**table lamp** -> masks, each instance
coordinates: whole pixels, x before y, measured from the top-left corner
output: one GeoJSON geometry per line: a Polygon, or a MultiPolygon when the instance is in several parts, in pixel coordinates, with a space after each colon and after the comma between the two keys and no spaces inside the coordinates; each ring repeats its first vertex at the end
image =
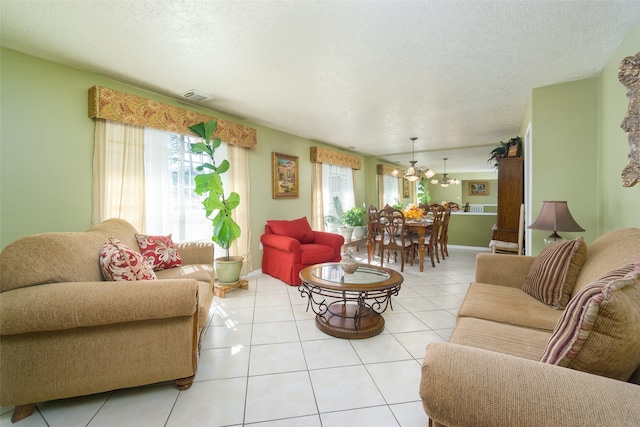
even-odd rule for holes
{"type": "Polygon", "coordinates": [[[585,231],[573,218],[568,208],[566,201],[543,201],[543,206],[537,219],[530,225],[526,228],[537,230],[553,231],[553,233],[544,239],[545,244],[548,245],[565,239],[558,234],[557,231],[563,231],[574,232],[585,231]]]}

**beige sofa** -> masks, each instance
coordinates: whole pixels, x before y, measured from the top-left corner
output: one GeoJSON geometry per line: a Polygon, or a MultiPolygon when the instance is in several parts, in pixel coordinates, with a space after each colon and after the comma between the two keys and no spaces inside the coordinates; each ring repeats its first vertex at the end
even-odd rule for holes
{"type": "MultiPolygon", "coordinates": [[[[475,282],[471,284],[458,314],[456,326],[448,343],[429,344],[422,367],[420,394],[424,409],[432,425],[459,426],[509,426],[640,426],[640,368],[636,369],[629,382],[622,381],[540,362],[550,337],[563,311],[553,309],[520,290],[535,257],[491,254],[478,254],[475,282]]],[[[578,276],[571,298],[587,285],[613,270],[633,262],[640,257],[640,229],[630,228],[609,232],[587,246],[586,258],[578,276]]],[[[635,303],[638,308],[628,319],[635,324],[640,321],[640,307],[636,298],[635,303]]],[[[636,339],[634,358],[639,354],[636,339]]]]}
{"type": "Polygon", "coordinates": [[[104,281],[99,264],[100,249],[109,237],[117,238],[130,248],[139,251],[135,230],[127,221],[111,218],[86,232],[64,232],[36,234],[19,239],[7,246],[0,255],[0,405],[15,407],[12,421],[16,421],[30,415],[38,402],[83,395],[171,380],[175,380],[180,389],[191,387],[196,372],[199,341],[206,325],[213,294],[213,244],[193,243],[176,244],[184,265],[156,272],[158,280],[120,281],[104,281]]]}

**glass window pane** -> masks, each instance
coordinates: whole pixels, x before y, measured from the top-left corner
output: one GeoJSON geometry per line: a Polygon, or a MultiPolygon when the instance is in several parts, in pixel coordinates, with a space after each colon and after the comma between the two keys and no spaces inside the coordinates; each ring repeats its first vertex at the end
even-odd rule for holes
{"type": "Polygon", "coordinates": [[[383,175],[383,186],[384,184],[383,193],[384,204],[392,206],[398,204],[400,201],[399,197],[398,184],[398,178],[393,176],[387,175],[383,175]]]}
{"type": "Polygon", "coordinates": [[[337,212],[340,208],[343,212],[355,206],[355,201],[353,181],[353,173],[351,168],[326,164],[322,164],[323,190],[323,208],[325,216],[333,216],[341,220],[341,212],[337,212]]]}

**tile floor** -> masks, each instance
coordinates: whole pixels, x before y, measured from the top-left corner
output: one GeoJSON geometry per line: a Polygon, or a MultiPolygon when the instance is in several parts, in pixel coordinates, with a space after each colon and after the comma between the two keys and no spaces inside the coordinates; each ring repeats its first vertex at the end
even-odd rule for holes
{"type": "MultiPolygon", "coordinates": [[[[428,342],[447,340],[455,323],[455,316],[474,273],[475,257],[479,250],[450,247],[450,257],[433,268],[428,263],[421,274],[416,264],[405,267],[403,284],[399,295],[393,298],[393,311],[384,312],[385,330],[378,336],[362,340],[344,340],[325,335],[315,327],[313,312],[305,312],[307,300],[302,298],[296,288],[256,271],[249,275],[249,290],[233,290],[224,299],[214,298],[209,325],[203,342],[196,380],[190,390],[178,391],[172,382],[76,398],[40,403],[34,415],[16,424],[20,427],[45,426],[60,427],[87,426],[149,427],[217,426],[294,427],[427,426],[429,420],[423,411],[418,393],[421,362],[428,342]]],[[[1,408],[0,425],[9,427],[12,408],[1,408]]],[[[366,263],[366,254],[361,250],[354,255],[366,263]]],[[[399,270],[399,263],[384,265],[399,270]]]]}

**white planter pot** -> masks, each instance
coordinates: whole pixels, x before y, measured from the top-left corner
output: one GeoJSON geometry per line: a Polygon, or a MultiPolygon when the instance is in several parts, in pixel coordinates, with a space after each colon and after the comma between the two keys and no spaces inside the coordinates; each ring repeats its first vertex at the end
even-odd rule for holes
{"type": "Polygon", "coordinates": [[[337,225],[332,223],[328,223],[327,225],[326,223],[325,231],[327,232],[336,233],[337,231],[337,225]]]}
{"type": "Polygon", "coordinates": [[[338,227],[338,233],[342,235],[344,238],[345,242],[349,242],[352,240],[353,228],[354,227],[338,227]]]}
{"type": "Polygon", "coordinates": [[[353,229],[352,239],[354,240],[358,240],[364,238],[366,234],[366,228],[363,226],[354,226],[353,229]]]}

